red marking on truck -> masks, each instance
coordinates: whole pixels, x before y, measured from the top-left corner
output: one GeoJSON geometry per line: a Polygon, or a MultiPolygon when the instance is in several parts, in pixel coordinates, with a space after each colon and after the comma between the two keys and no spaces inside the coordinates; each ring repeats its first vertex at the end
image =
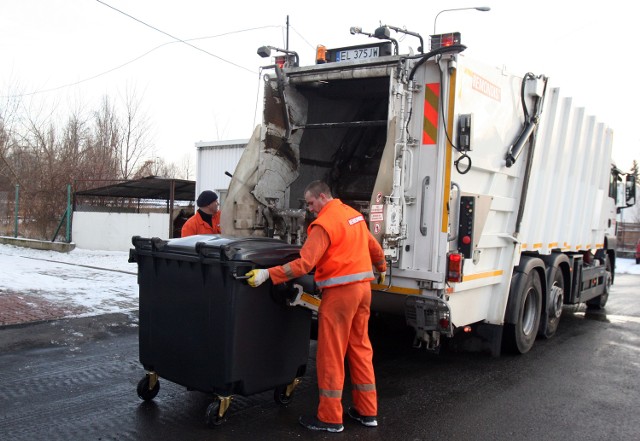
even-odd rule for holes
{"type": "Polygon", "coordinates": [[[425,85],[424,117],[423,128],[423,135],[422,144],[436,144],[437,140],[438,114],[438,108],[440,91],[440,87],[439,83],[431,83],[425,85]]]}

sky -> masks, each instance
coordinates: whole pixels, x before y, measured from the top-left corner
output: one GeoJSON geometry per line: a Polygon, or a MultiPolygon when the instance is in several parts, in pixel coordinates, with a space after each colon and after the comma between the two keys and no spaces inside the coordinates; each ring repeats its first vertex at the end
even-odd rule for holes
{"type": "MultiPolygon", "coordinates": [[[[459,31],[468,56],[522,75],[528,72],[547,75],[562,91],[614,129],[614,160],[620,169],[629,169],[633,159],[640,160],[640,133],[636,129],[635,110],[640,99],[640,90],[632,79],[636,62],[633,50],[640,41],[640,31],[632,7],[622,0],[569,2],[542,0],[533,3],[511,0],[407,2],[391,6],[388,1],[347,2],[341,1],[306,2],[298,0],[221,2],[205,0],[0,0],[0,104],[15,94],[23,95],[25,105],[32,109],[53,108],[65,115],[79,106],[94,110],[104,95],[117,99],[134,90],[153,128],[154,151],[149,154],[177,163],[186,155],[195,155],[195,142],[249,138],[255,126],[260,123],[261,87],[259,68],[271,62],[256,55],[257,48],[264,45],[287,47],[286,21],[289,16],[289,49],[299,52],[302,65],[313,63],[316,44],[337,47],[373,42],[366,35],[349,35],[350,26],[360,26],[370,34],[382,23],[420,33],[426,41],[433,31],[436,14],[446,9],[487,6],[492,10],[485,12],[470,10],[441,12],[435,24],[437,33],[459,31]]],[[[393,34],[400,41],[401,53],[418,47],[418,38],[393,34]]]]}
{"type": "MultiPolygon", "coordinates": [[[[138,310],[137,264],[128,262],[128,252],[87,250],[77,248],[67,253],[26,248],[0,244],[0,287],[0,296],[6,293],[16,293],[33,296],[40,296],[44,299],[57,305],[66,305],[71,311],[75,307],[81,308],[82,312],[71,316],[92,316],[110,313],[130,313],[138,310]]],[[[635,264],[635,260],[617,258],[616,263],[616,273],[640,275],[640,265],[635,264]]]]}

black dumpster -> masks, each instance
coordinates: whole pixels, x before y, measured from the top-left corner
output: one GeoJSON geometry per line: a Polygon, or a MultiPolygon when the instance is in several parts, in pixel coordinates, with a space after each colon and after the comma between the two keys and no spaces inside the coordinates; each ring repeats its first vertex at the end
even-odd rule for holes
{"type": "Polygon", "coordinates": [[[168,240],[134,237],[129,259],[138,263],[139,305],[139,343],[140,361],[148,373],[138,384],[138,395],[145,400],[153,399],[159,391],[158,376],[193,390],[216,394],[218,398],[207,411],[207,421],[214,426],[222,422],[233,394],[249,395],[274,389],[276,402],[288,404],[293,389],[305,371],[308,358],[311,312],[303,308],[288,306],[285,300],[295,289],[286,285],[275,286],[269,281],[257,288],[250,287],[242,277],[248,270],[282,264],[298,257],[300,247],[270,238],[236,238],[214,235],[202,235],[168,240]]]}

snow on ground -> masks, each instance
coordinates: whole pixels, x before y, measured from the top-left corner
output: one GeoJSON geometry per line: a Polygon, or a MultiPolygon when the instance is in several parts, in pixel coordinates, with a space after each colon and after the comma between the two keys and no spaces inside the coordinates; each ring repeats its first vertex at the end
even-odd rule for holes
{"type": "Polygon", "coordinates": [[[112,251],[97,251],[78,249],[65,253],[32,249],[0,244],[0,295],[7,293],[36,295],[56,304],[78,307],[85,311],[77,316],[89,316],[119,312],[130,312],[138,309],[137,264],[128,262],[128,252],[112,251]]]}
{"type": "MultiPolygon", "coordinates": [[[[77,248],[68,253],[45,251],[0,244],[0,295],[7,293],[14,293],[36,295],[55,303],[81,307],[85,312],[79,316],[88,316],[118,312],[129,312],[138,309],[137,264],[128,262],[128,252],[86,250],[77,248]]],[[[636,264],[634,259],[616,259],[616,273],[640,275],[640,265],[636,264]]]]}
{"type": "Polygon", "coordinates": [[[629,274],[640,275],[640,264],[636,264],[634,259],[630,259],[616,258],[616,274],[629,274]]]}

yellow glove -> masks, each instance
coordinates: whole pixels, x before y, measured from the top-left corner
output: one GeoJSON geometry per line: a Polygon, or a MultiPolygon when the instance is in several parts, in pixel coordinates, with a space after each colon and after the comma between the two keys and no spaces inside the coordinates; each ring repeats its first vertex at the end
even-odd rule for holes
{"type": "Polygon", "coordinates": [[[258,287],[263,283],[270,278],[268,270],[264,269],[254,269],[245,274],[245,276],[250,276],[247,280],[248,284],[252,287],[258,287]]]}
{"type": "Polygon", "coordinates": [[[384,284],[386,276],[386,272],[381,272],[378,274],[378,278],[377,283],[381,285],[384,284]]]}

